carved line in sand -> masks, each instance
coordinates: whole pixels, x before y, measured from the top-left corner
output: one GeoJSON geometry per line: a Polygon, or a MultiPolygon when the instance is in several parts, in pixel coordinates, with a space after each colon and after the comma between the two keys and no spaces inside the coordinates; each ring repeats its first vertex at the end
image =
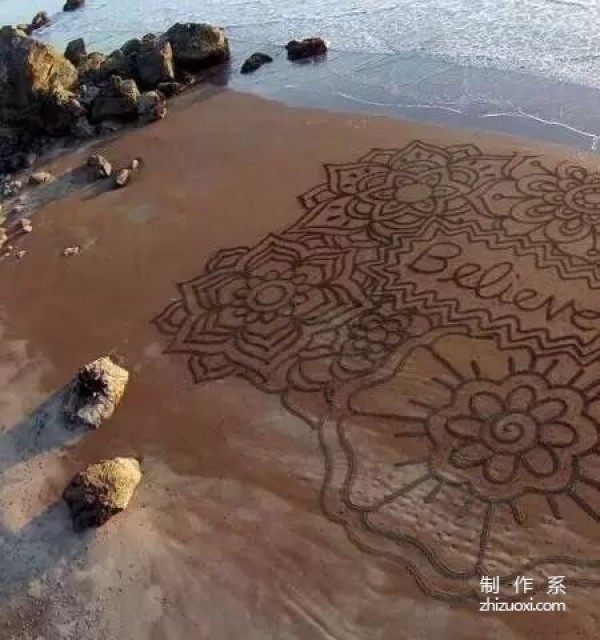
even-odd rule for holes
{"type": "Polygon", "coordinates": [[[322,499],[325,514],[344,526],[350,539],[363,550],[402,562],[426,592],[440,598],[476,597],[481,575],[500,575],[505,588],[518,573],[566,575],[571,584],[597,584],[597,562],[581,544],[600,517],[599,398],[600,304],[594,300],[599,281],[600,178],[581,167],[563,164],[551,170],[534,157],[485,155],[474,146],[435,147],[417,141],[400,150],[374,150],[355,164],[326,166],[329,181],[303,196],[304,217],[281,235],[270,235],[254,247],[218,251],[201,275],[178,285],[179,296],[153,320],[171,342],[165,351],[185,355],[195,382],[240,375],[264,391],[280,393],[284,405],[318,429],[326,462],[322,499]]]}

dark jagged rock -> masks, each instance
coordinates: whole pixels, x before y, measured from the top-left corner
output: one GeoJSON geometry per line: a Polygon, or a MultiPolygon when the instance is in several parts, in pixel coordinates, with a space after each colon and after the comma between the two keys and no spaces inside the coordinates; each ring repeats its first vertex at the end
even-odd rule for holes
{"type": "Polygon", "coordinates": [[[0,28],[0,122],[10,125],[18,125],[26,127],[33,131],[49,133],[53,135],[67,133],[71,123],[72,105],[69,100],[75,96],[70,92],[77,85],[78,75],[74,66],[58,52],[48,45],[26,36],[22,32],[10,27],[0,28]]]}
{"type": "Polygon", "coordinates": [[[74,126],[78,119],[85,114],[85,109],[77,99],[70,92],[62,91],[56,91],[56,92],[44,98],[41,102],[41,112],[45,127],[46,132],[51,135],[62,136],[71,134],[74,126]]]}
{"type": "Polygon", "coordinates": [[[169,41],[148,33],[142,40],[140,44],[140,48],[135,58],[136,74],[141,87],[148,89],[154,89],[159,83],[173,81],[175,76],[174,70],[172,49],[169,41]]]}
{"type": "Polygon", "coordinates": [[[163,95],[158,91],[150,91],[141,95],[138,104],[138,111],[141,122],[152,122],[162,119],[166,116],[167,110],[166,101],[163,95]]]}
{"type": "Polygon", "coordinates": [[[80,139],[89,139],[95,135],[94,129],[86,116],[82,116],[76,120],[72,127],[71,133],[75,138],[80,139]]]}
{"type": "Polygon", "coordinates": [[[175,66],[179,68],[193,70],[205,67],[228,60],[230,56],[229,42],[222,29],[207,24],[197,23],[176,23],[163,35],[171,44],[175,66]]]}
{"type": "Polygon", "coordinates": [[[69,42],[65,50],[64,55],[71,63],[77,67],[87,58],[87,51],[84,39],[82,38],[78,38],[69,42]]]}
{"type": "Polygon", "coordinates": [[[286,46],[288,59],[293,60],[298,60],[317,56],[325,54],[328,49],[326,42],[321,38],[316,37],[314,38],[308,38],[301,41],[292,40],[286,46]]]}
{"type": "Polygon", "coordinates": [[[115,74],[126,79],[133,78],[135,71],[135,56],[124,53],[120,48],[110,53],[106,59],[104,67],[104,72],[105,78],[115,74]]]}
{"type": "Polygon", "coordinates": [[[102,526],[111,518],[127,508],[142,478],[142,474],[138,460],[134,458],[117,458],[90,465],[82,472],[77,473],[63,492],[63,497],[70,510],[74,530],[79,532],[89,528],[102,526]]]}
{"type": "Polygon", "coordinates": [[[50,24],[50,20],[47,13],[44,11],[39,11],[34,17],[28,27],[27,33],[29,34],[34,31],[38,30],[50,24]]]}
{"type": "Polygon", "coordinates": [[[243,64],[241,68],[241,73],[244,74],[255,72],[258,69],[265,64],[273,62],[273,58],[266,54],[260,52],[256,52],[249,57],[243,64]]]}
{"type": "Polygon", "coordinates": [[[126,56],[130,56],[139,54],[141,47],[141,41],[137,37],[132,39],[128,40],[125,44],[121,46],[119,50],[126,56]]]}
{"type": "Polygon", "coordinates": [[[79,74],[80,81],[85,84],[90,84],[101,83],[110,75],[107,66],[107,56],[98,52],[92,52],[81,58],[77,66],[77,70],[79,74]]]}
{"type": "Polygon", "coordinates": [[[74,11],[84,6],[85,2],[85,0],[66,0],[66,1],[63,7],[63,11],[74,11]]]}
{"type": "Polygon", "coordinates": [[[121,130],[125,126],[123,122],[118,121],[114,120],[105,120],[100,123],[96,126],[96,130],[99,135],[109,135],[121,130]]]}
{"type": "Polygon", "coordinates": [[[112,76],[106,86],[103,87],[93,103],[91,111],[91,121],[97,123],[107,119],[132,120],[138,116],[138,105],[140,98],[140,93],[134,80],[130,79],[123,79],[118,76],[112,76]]]}
{"type": "Polygon", "coordinates": [[[157,85],[157,90],[167,97],[171,97],[180,93],[184,90],[184,84],[177,82],[162,82],[157,85]]]}

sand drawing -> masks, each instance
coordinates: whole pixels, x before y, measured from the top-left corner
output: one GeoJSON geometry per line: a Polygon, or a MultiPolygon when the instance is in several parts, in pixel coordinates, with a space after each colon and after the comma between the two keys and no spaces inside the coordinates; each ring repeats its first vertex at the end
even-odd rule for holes
{"type": "Polygon", "coordinates": [[[325,515],[345,528],[349,540],[365,552],[393,559],[409,571],[427,594],[444,599],[476,598],[481,576],[498,575],[508,595],[515,576],[527,571],[532,576],[565,575],[567,584],[597,585],[600,560],[579,544],[577,534],[600,520],[600,297],[600,175],[569,163],[546,167],[543,158],[519,154],[488,155],[473,145],[439,147],[417,140],[400,149],[375,149],[353,163],[325,166],[326,181],[299,198],[305,213],[289,228],[269,236],[255,246],[220,250],[197,276],[177,285],[179,296],[152,320],[168,340],[165,352],[184,356],[194,380],[198,383],[233,375],[242,376],[264,392],[279,394],[285,407],[304,418],[318,435],[325,461],[321,501],[325,515]]]}

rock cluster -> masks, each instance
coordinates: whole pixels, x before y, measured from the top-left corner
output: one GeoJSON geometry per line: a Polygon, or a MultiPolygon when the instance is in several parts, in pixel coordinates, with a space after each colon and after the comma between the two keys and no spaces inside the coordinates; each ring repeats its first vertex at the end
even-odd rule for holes
{"type": "MultiPolygon", "coordinates": [[[[165,98],[179,93],[194,78],[190,73],[227,60],[230,54],[228,39],[222,29],[205,24],[177,23],[162,35],[149,34],[140,39],[132,39],[108,55],[88,51],[82,37],[68,43],[63,55],[50,46],[29,37],[25,31],[12,27],[0,28],[0,172],[12,172],[27,166],[28,152],[42,153],[44,145],[50,145],[52,138],[87,138],[107,130],[103,124],[133,121],[150,122],[163,118],[167,111],[165,98]]],[[[67,0],[65,10],[73,10],[83,5],[82,1],[67,0]]],[[[39,13],[31,24],[41,25],[47,17],[39,13]]]]}

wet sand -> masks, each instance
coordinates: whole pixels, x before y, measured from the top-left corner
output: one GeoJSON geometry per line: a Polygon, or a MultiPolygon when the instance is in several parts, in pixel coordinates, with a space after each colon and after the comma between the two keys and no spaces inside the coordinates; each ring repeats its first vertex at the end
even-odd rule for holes
{"type": "MultiPolygon", "coordinates": [[[[399,120],[294,109],[225,90],[204,89],[174,101],[167,120],[125,134],[97,148],[119,167],[141,156],[144,164],[129,186],[118,192],[76,182],[33,215],[34,232],[17,243],[27,256],[0,261],[0,492],[1,610],[9,638],[386,638],[509,639],[588,638],[598,634],[598,512],[594,490],[598,428],[595,412],[597,286],[595,221],[597,160],[566,148],[450,130],[399,120]],[[129,510],[99,530],[82,536],[72,533],[59,495],[69,478],[86,463],[118,455],[141,456],[145,477],[129,510]],[[110,352],[133,374],[126,396],[114,417],[98,431],[82,436],[40,418],[38,408],[69,380],[80,364],[110,352]],[[549,575],[567,575],[566,613],[478,613],[478,578],[485,573],[503,576],[502,593],[510,598],[512,573],[537,579],[536,600],[546,600],[544,579],[549,575]],[[458,465],[452,454],[477,439],[471,423],[484,416],[487,448],[458,465]],[[495,408],[477,409],[490,396],[513,421],[490,425],[495,408]],[[428,463],[430,475],[420,484],[411,457],[428,463]],[[81,245],[79,256],[62,258],[64,247],[81,245]],[[583,168],[556,173],[564,160],[583,168]],[[344,166],[328,179],[323,164],[344,166]],[[296,290],[285,310],[279,303],[292,287],[296,290]],[[416,280],[403,289],[408,264],[416,280]],[[402,176],[389,184],[390,166],[402,176]],[[586,472],[588,494],[577,479],[586,472]],[[469,511],[461,491],[476,503],[469,511]],[[163,354],[169,344],[180,353],[163,354]]],[[[86,161],[89,149],[55,161],[49,168],[64,175],[86,161]]]]}

